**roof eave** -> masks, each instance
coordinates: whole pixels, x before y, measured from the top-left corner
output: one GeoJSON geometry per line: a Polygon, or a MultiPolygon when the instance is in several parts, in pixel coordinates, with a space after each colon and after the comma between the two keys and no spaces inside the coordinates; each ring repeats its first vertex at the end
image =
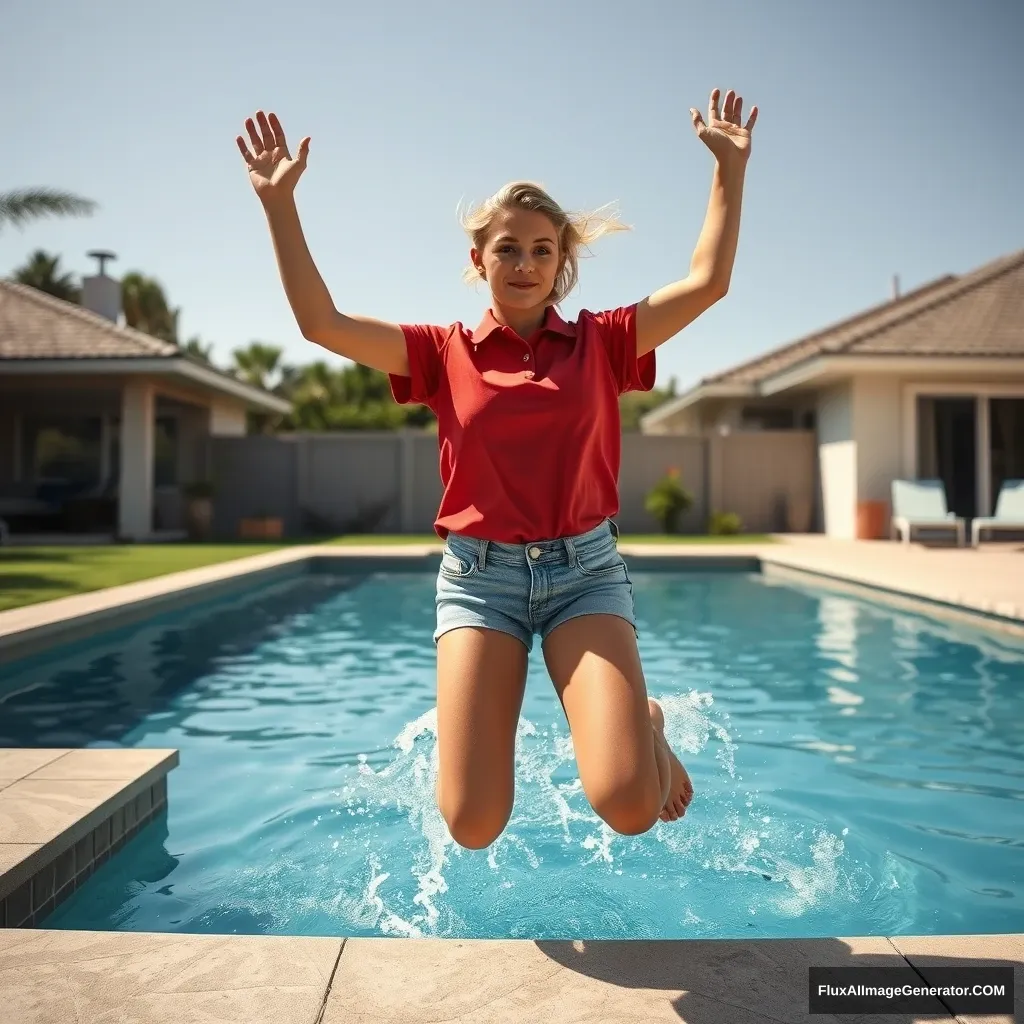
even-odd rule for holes
{"type": "Polygon", "coordinates": [[[267,392],[182,356],[174,357],[115,357],[92,358],[16,359],[0,359],[0,374],[96,374],[148,374],[181,377],[216,392],[229,395],[258,410],[288,414],[292,409],[291,403],[267,392]]]}
{"type": "Polygon", "coordinates": [[[810,384],[819,385],[829,380],[859,374],[908,374],[912,375],[954,373],[962,375],[1008,372],[1024,373],[1024,356],[951,356],[895,354],[891,355],[836,355],[816,357],[763,379],[758,388],[758,393],[766,397],[801,388],[810,384]]]}
{"type": "Polygon", "coordinates": [[[641,428],[656,425],[684,410],[709,399],[718,398],[737,398],[748,397],[755,393],[750,384],[720,384],[710,383],[698,385],[682,395],[653,409],[640,419],[641,428]]]}

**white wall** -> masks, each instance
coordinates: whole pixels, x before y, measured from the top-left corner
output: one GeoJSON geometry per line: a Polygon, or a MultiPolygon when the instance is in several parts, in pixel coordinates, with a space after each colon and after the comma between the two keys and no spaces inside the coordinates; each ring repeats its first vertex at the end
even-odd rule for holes
{"type": "Polygon", "coordinates": [[[214,436],[244,436],[246,432],[246,409],[243,404],[222,399],[217,399],[210,406],[210,433],[214,436]]]}
{"type": "Polygon", "coordinates": [[[902,475],[902,390],[899,378],[879,375],[856,378],[853,382],[854,409],[853,414],[854,433],[857,444],[858,483],[857,496],[858,501],[891,501],[891,482],[902,475]]]}
{"type": "Polygon", "coordinates": [[[854,390],[850,381],[821,390],[818,396],[817,411],[817,426],[819,446],[819,465],[825,534],[835,539],[853,539],[855,535],[858,476],[857,471],[857,444],[854,433],[854,390]]]}

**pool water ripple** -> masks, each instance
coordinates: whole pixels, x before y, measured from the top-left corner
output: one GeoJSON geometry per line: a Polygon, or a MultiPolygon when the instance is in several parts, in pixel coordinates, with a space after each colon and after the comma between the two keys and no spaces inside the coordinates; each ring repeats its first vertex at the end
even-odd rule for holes
{"type": "Polygon", "coordinates": [[[1024,931],[1024,645],[851,598],[739,573],[633,574],[649,691],[664,700],[668,736],[689,766],[697,796],[685,820],[634,838],[615,835],[592,813],[578,782],[570,737],[537,649],[533,654],[517,744],[517,801],[506,833],[488,851],[466,852],[452,843],[433,802],[436,749],[432,578],[415,575],[370,575],[357,584],[315,574],[172,614],[19,665],[0,687],[0,745],[180,747],[182,765],[170,775],[170,812],[144,830],[47,921],[49,927],[204,932],[553,938],[783,936],[1024,931]]]}

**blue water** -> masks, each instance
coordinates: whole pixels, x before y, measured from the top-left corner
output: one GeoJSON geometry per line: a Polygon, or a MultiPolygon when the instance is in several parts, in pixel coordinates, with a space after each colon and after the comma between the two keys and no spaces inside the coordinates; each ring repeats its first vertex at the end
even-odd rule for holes
{"type": "Polygon", "coordinates": [[[357,582],[315,574],[179,613],[20,665],[0,697],[0,745],[179,747],[182,763],[169,776],[169,812],[146,827],[46,921],[46,927],[190,932],[556,938],[640,938],[1023,932],[1024,918],[1024,645],[853,599],[740,574],[636,574],[635,587],[648,689],[665,702],[668,735],[688,765],[697,793],[686,819],[629,839],[612,834],[589,809],[577,782],[570,738],[538,651],[533,656],[518,744],[518,790],[513,818],[504,836],[488,851],[466,852],[451,844],[433,802],[434,719],[433,579],[426,575],[374,575],[357,582]]]}

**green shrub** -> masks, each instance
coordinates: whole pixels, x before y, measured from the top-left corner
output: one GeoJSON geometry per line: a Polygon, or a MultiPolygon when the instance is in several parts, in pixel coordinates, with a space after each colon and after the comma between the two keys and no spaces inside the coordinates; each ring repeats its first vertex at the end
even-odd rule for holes
{"type": "Polygon", "coordinates": [[[742,531],[742,521],[736,513],[726,512],[716,512],[711,515],[708,528],[711,535],[736,535],[742,531]]]}
{"type": "Polygon", "coordinates": [[[679,517],[692,506],[692,497],[682,484],[679,469],[670,469],[662,479],[648,493],[645,500],[645,508],[658,522],[663,532],[669,534],[678,532],[679,517]]]}

